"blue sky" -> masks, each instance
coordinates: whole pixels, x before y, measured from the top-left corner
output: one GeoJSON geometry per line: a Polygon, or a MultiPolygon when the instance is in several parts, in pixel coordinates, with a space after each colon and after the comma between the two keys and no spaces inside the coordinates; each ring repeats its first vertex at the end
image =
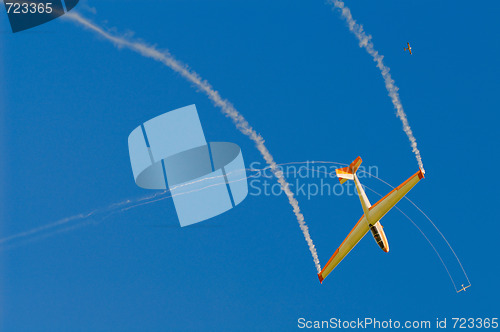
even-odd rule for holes
{"type": "MultiPolygon", "coordinates": [[[[498,317],[498,277],[496,220],[498,145],[498,32],[498,2],[484,1],[471,6],[469,2],[442,3],[391,1],[347,4],[358,22],[364,25],[392,73],[420,149],[427,177],[408,194],[435,222],[453,246],[471,280],[472,287],[457,295],[436,255],[415,228],[397,210],[388,214],[383,221],[391,248],[389,255],[382,252],[368,235],[320,286],[311,256],[286,197],[250,196],[235,209],[196,226],[180,228],[171,199],[110,216],[86,219],[87,225],[27,242],[17,241],[15,248],[2,249],[0,281],[2,331],[55,331],[294,330],[300,317],[312,320],[375,318],[382,320],[431,320],[456,317],[498,317]],[[413,56],[402,52],[407,40],[412,44],[413,56]]],[[[164,48],[204,77],[239,110],[263,137],[277,162],[323,160],[349,163],[360,154],[366,165],[377,165],[380,177],[396,186],[419,169],[375,64],[349,32],[341,16],[322,1],[175,1],[87,1],[97,11],[95,15],[82,3],[75,10],[98,23],[164,48]]],[[[148,193],[133,182],[127,147],[127,135],[141,123],[167,111],[196,103],[207,140],[235,142],[241,147],[247,166],[254,161],[264,162],[256,149],[209,100],[169,68],[114,45],[63,19],[12,35],[5,13],[0,15],[1,62],[2,194],[1,238],[148,193]]],[[[344,196],[298,197],[322,264],[326,262],[362,214],[357,198],[344,196]]],[[[426,225],[426,219],[407,204],[400,205],[419,225],[426,225]]],[[[374,179],[365,179],[367,185],[384,194],[390,189],[374,179]]]]}

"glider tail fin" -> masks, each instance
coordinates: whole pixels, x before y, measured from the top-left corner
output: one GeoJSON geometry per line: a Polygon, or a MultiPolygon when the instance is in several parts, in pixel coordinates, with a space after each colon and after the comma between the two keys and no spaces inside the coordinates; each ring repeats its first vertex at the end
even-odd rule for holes
{"type": "Polygon", "coordinates": [[[342,184],[348,180],[352,180],[354,179],[354,175],[361,164],[362,162],[361,156],[360,158],[359,156],[347,167],[336,169],[336,173],[338,178],[339,178],[340,183],[342,184]]]}

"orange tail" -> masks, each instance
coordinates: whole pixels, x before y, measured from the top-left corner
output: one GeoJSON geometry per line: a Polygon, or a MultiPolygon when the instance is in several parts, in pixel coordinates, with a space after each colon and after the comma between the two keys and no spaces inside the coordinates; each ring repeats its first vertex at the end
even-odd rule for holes
{"type": "Polygon", "coordinates": [[[337,178],[338,177],[341,184],[342,184],[348,180],[353,180],[353,173],[354,175],[361,164],[362,162],[361,156],[360,158],[359,156],[347,167],[336,169],[337,178]]]}

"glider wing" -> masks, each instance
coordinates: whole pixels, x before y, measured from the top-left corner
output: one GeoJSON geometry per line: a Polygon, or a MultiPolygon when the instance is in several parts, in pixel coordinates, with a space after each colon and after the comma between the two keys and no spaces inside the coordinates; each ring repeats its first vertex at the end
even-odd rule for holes
{"type": "Polygon", "coordinates": [[[331,257],[322,270],[318,275],[319,280],[322,284],[323,279],[327,277],[330,272],[332,271],[369,231],[369,226],[367,221],[364,214],[363,215],[339,247],[331,257]]]}

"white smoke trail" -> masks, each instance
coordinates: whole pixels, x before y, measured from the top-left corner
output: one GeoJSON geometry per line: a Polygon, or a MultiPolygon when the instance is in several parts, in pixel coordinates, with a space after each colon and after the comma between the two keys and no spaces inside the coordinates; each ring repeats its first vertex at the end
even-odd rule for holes
{"type": "Polygon", "coordinates": [[[372,36],[366,34],[362,25],[358,24],[353,18],[350,9],[346,7],[343,1],[337,0],[328,0],[328,2],[341,11],[341,14],[347,23],[350,31],[354,34],[359,41],[359,46],[364,48],[377,64],[378,67],[384,79],[386,88],[394,106],[397,112],[397,116],[401,121],[403,125],[403,129],[411,143],[412,150],[417,160],[419,167],[425,173],[421,156],[419,149],[417,147],[417,143],[409,124],[408,120],[400,99],[398,91],[399,90],[391,76],[389,67],[383,64],[383,55],[381,55],[375,50],[373,42],[371,40],[372,36]]]}
{"type": "Polygon", "coordinates": [[[38,227],[22,232],[0,239],[0,245],[18,239],[27,237],[41,232],[47,230],[54,228],[58,226],[66,224],[73,221],[78,220],[85,219],[93,215],[97,211],[93,211],[86,214],[81,214],[61,219],[55,222],[38,227]]]}
{"type": "Polygon", "coordinates": [[[65,225],[78,222],[82,220],[85,220],[93,216],[100,215],[104,213],[111,212],[116,210],[128,205],[132,204],[134,205],[141,202],[150,200],[154,199],[162,193],[155,193],[135,199],[129,199],[116,203],[111,204],[105,208],[97,209],[87,213],[83,213],[61,219],[51,223],[37,227],[9,236],[0,239],[0,247],[11,242],[18,240],[35,236],[43,232],[52,230],[65,225]]]}
{"type": "Polygon", "coordinates": [[[74,12],[70,12],[63,16],[89,29],[111,42],[117,47],[124,47],[136,52],[145,57],[151,58],[162,63],[179,74],[185,79],[193,84],[208,96],[208,97],[216,106],[220,108],[225,116],[231,119],[238,129],[252,140],[278,180],[292,207],[295,214],[301,230],[307,242],[310,251],[313,257],[318,274],[321,270],[318,256],[303,215],[300,210],[298,202],[290,188],[282,173],[277,167],[276,163],[269,151],[264,144],[264,139],[250,125],[246,120],[234,107],[228,100],[222,98],[216,90],[205,80],[201,78],[198,74],[176,59],[166,50],[160,51],[154,47],[145,43],[127,38],[114,35],[74,12]]]}
{"type": "Polygon", "coordinates": [[[138,207],[155,203],[172,197],[200,191],[213,187],[247,180],[261,175],[261,172],[271,167],[268,166],[263,169],[242,169],[226,173],[226,176],[230,174],[241,172],[243,173],[242,177],[231,181],[208,185],[204,187],[178,193],[174,193],[175,190],[181,187],[189,186],[212,179],[225,177],[225,175],[220,175],[211,177],[207,177],[181,185],[173,187],[164,191],[133,199],[128,199],[108,205],[107,207],[93,210],[87,213],[82,213],[69,217],[64,218],[51,223],[40,226],[2,238],[0,238],[0,250],[8,250],[61,233],[69,231],[92,223],[96,224],[103,220],[112,216],[138,207]],[[251,175],[245,175],[247,170],[256,173],[251,175]]]}
{"type": "MultiPolygon", "coordinates": [[[[134,199],[128,199],[108,205],[107,207],[93,210],[87,213],[82,213],[69,217],[63,218],[54,222],[40,226],[2,238],[0,238],[0,250],[5,250],[9,249],[63,232],[68,231],[91,223],[90,218],[103,219],[107,218],[115,214],[120,213],[142,206],[164,200],[171,197],[199,191],[215,186],[222,185],[226,186],[226,182],[207,186],[200,188],[176,194],[165,195],[165,193],[171,192],[177,188],[191,185],[219,177],[224,177],[224,175],[218,175],[220,176],[208,177],[178,186],[172,187],[171,189],[134,199]],[[102,216],[108,214],[103,218],[102,216]]],[[[256,175],[247,176],[245,175],[240,178],[232,181],[227,182],[228,183],[243,181],[256,176],[256,175]]],[[[258,175],[261,170],[251,170],[258,175]]],[[[238,171],[225,173],[230,174],[238,171]]]]}

